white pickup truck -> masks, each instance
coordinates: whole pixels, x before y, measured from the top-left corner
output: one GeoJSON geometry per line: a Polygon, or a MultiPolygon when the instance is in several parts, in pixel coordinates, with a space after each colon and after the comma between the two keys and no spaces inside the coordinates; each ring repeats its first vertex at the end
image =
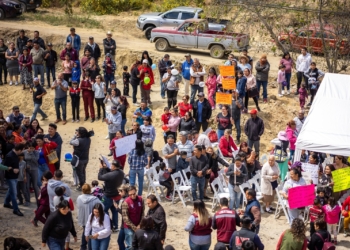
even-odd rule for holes
{"type": "Polygon", "coordinates": [[[180,47],[185,48],[192,48],[210,50],[211,57],[216,58],[221,58],[226,54],[232,51],[241,51],[249,48],[249,42],[250,38],[248,34],[237,33],[233,33],[222,31],[214,31],[208,29],[208,21],[201,19],[189,19],[177,27],[160,27],[152,29],[150,41],[155,43],[155,48],[159,51],[166,51],[170,48],[180,47]]]}

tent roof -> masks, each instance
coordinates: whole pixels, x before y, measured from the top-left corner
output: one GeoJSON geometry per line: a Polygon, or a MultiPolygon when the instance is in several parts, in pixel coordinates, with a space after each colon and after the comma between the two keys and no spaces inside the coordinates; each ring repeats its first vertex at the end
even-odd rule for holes
{"type": "Polygon", "coordinates": [[[297,139],[296,148],[302,150],[301,149],[338,155],[350,156],[350,75],[326,73],[315,98],[307,118],[297,139]]]}

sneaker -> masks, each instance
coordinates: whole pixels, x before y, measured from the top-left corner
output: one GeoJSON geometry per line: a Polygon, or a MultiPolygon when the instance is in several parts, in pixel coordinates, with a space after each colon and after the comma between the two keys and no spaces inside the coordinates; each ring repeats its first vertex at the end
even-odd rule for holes
{"type": "Polygon", "coordinates": [[[77,186],[75,190],[78,191],[82,191],[82,188],[79,186],[77,186]]]}
{"type": "Polygon", "coordinates": [[[108,134],[105,138],[106,140],[109,139],[109,135],[108,134]]]}
{"type": "Polygon", "coordinates": [[[287,95],[291,94],[290,93],[290,90],[287,90],[287,95]]]}
{"type": "Polygon", "coordinates": [[[41,121],[43,121],[49,117],[47,116],[43,117],[42,117],[41,121]]]}
{"type": "Polygon", "coordinates": [[[263,101],[263,103],[267,103],[267,98],[264,98],[263,101]]]}
{"type": "Polygon", "coordinates": [[[265,209],[265,210],[267,213],[272,214],[274,212],[270,209],[266,210],[268,209],[265,209]]]}
{"type": "Polygon", "coordinates": [[[15,86],[19,85],[18,84],[17,80],[15,83],[15,86]]]}
{"type": "Polygon", "coordinates": [[[282,91],[282,95],[286,94],[285,93],[283,89],[282,91]]]}
{"type": "Polygon", "coordinates": [[[90,117],[85,117],[84,121],[87,121],[89,118],[90,117]]]}
{"type": "Polygon", "coordinates": [[[74,121],[77,123],[79,123],[81,121],[78,119],[74,121]]]}
{"type": "Polygon", "coordinates": [[[13,84],[13,82],[11,80],[9,84],[11,87],[13,84]]]}
{"type": "Polygon", "coordinates": [[[283,94],[278,94],[279,97],[283,97],[283,94]]]}
{"type": "Polygon", "coordinates": [[[170,196],[166,196],[165,199],[171,201],[172,201],[172,197],[169,195],[170,196]]]}
{"type": "Polygon", "coordinates": [[[34,219],[32,221],[31,219],[31,223],[35,226],[33,227],[38,227],[37,221],[34,219]]]}

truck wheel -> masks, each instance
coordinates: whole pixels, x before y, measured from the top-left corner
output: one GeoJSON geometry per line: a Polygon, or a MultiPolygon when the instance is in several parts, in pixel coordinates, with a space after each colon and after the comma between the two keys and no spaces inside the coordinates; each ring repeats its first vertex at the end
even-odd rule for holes
{"type": "Polygon", "coordinates": [[[25,3],[21,3],[22,14],[23,12],[24,14],[27,10],[27,7],[25,3]]]}
{"type": "Polygon", "coordinates": [[[225,52],[224,48],[220,45],[213,45],[210,50],[210,55],[211,57],[219,59],[223,57],[225,52]]]}
{"type": "Polygon", "coordinates": [[[158,51],[162,51],[164,52],[168,50],[169,48],[169,44],[167,40],[163,38],[160,38],[156,41],[155,46],[158,51]]]}
{"type": "Polygon", "coordinates": [[[153,26],[151,26],[145,29],[145,35],[147,40],[150,40],[151,36],[151,33],[152,29],[156,28],[153,26]]]}
{"type": "Polygon", "coordinates": [[[0,20],[4,20],[5,19],[5,15],[3,10],[1,8],[0,11],[0,20]]]}

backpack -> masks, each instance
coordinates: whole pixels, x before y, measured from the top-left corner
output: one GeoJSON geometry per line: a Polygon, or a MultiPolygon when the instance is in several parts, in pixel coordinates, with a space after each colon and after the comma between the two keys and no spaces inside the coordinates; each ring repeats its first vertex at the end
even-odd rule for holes
{"type": "Polygon", "coordinates": [[[328,242],[328,236],[326,240],[323,238],[321,234],[317,233],[316,233],[322,240],[324,243],[322,250],[334,250],[336,249],[335,245],[331,242],[328,242]]]}
{"type": "Polygon", "coordinates": [[[208,137],[210,141],[210,142],[215,143],[213,142],[218,142],[218,137],[216,131],[212,130],[208,133],[208,137]]]}
{"type": "Polygon", "coordinates": [[[102,188],[98,187],[96,187],[92,193],[92,195],[96,197],[100,200],[102,200],[103,196],[104,196],[104,192],[102,188]]]}

